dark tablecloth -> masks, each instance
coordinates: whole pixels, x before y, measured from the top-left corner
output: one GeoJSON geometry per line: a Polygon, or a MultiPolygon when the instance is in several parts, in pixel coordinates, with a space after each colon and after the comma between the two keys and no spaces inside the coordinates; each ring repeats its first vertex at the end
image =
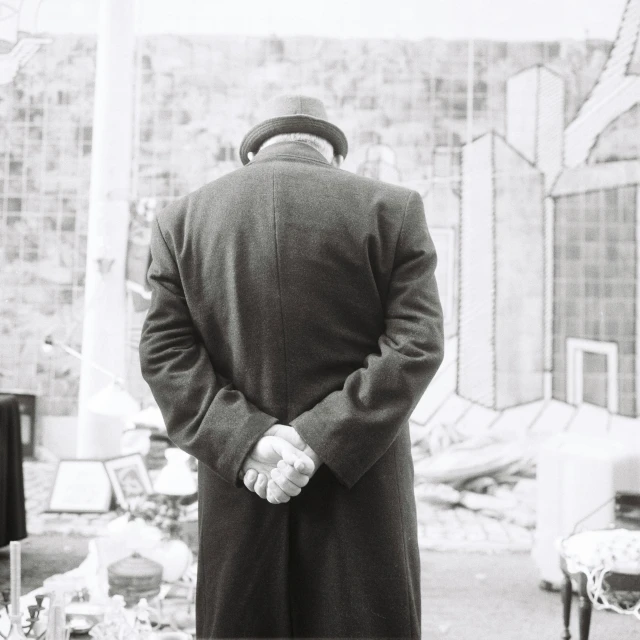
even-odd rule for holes
{"type": "Polygon", "coordinates": [[[13,396],[0,394],[0,547],[8,545],[10,541],[24,539],[27,535],[22,459],[22,450],[19,407],[17,399],[13,396]]]}

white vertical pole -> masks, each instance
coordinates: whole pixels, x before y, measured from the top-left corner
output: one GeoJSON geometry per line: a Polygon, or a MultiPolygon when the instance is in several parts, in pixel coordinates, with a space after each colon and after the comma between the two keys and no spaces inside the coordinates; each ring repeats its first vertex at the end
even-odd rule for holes
{"type": "Polygon", "coordinates": [[[125,375],[125,267],[131,186],[134,35],[134,0],[101,0],[97,52],[90,195],[82,352],[85,359],[82,363],[79,396],[78,458],[98,457],[95,417],[88,411],[87,400],[111,382],[111,378],[90,365],[96,363],[123,379],[125,375]]]}
{"type": "Polygon", "coordinates": [[[473,141],[473,121],[474,111],[473,107],[474,89],[474,71],[475,49],[475,42],[473,38],[471,38],[468,43],[468,58],[467,81],[467,110],[466,114],[467,118],[466,137],[466,143],[469,144],[473,141]]]}

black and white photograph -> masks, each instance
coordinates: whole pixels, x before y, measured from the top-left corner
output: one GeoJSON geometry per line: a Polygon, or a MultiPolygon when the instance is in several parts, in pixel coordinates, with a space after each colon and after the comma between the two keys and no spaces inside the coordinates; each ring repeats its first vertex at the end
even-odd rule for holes
{"type": "Polygon", "coordinates": [[[0,0],[0,639],[192,640],[257,639],[630,640],[640,637],[640,0],[401,0],[326,0],[319,4],[279,0],[0,0]]]}

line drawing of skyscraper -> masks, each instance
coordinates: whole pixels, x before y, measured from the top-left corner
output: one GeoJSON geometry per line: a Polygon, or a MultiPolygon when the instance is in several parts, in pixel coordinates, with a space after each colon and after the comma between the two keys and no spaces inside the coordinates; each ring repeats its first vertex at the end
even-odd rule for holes
{"type": "Polygon", "coordinates": [[[473,403],[499,410],[538,400],[555,400],[580,407],[586,402],[609,414],[634,418],[640,415],[640,187],[640,158],[602,160],[593,153],[615,129],[614,123],[640,104],[640,0],[628,0],[616,39],[602,73],[574,119],[564,127],[564,81],[554,70],[541,66],[525,69],[507,81],[506,140],[491,131],[463,147],[460,262],[460,298],[457,394],[473,403]],[[537,175],[541,180],[539,192],[532,188],[537,175]]]}
{"type": "Polygon", "coordinates": [[[500,409],[540,399],[543,393],[543,283],[541,275],[544,267],[543,236],[544,227],[543,212],[544,184],[542,172],[498,134],[491,132],[464,146],[461,214],[458,391],[462,397],[492,409],[500,409]]]}

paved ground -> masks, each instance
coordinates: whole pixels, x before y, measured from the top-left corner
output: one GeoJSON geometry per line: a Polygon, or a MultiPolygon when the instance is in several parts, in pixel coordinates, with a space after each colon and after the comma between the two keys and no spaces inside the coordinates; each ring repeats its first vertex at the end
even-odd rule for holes
{"type": "MultiPolygon", "coordinates": [[[[563,637],[562,608],[559,594],[542,591],[538,588],[538,573],[529,555],[505,553],[496,555],[476,554],[422,552],[422,637],[426,640],[559,640],[563,637]]],[[[637,640],[640,636],[640,619],[605,611],[593,611],[590,640],[637,640]]],[[[577,617],[577,597],[574,597],[570,629],[573,640],[578,640],[577,617]]]]}
{"type": "Polygon", "coordinates": [[[501,521],[461,508],[448,509],[434,507],[426,503],[418,502],[419,537],[421,549],[437,551],[457,551],[490,553],[513,552],[530,552],[533,542],[533,532],[513,524],[501,521]]]}
{"type": "MultiPolygon", "coordinates": [[[[418,502],[420,546],[426,550],[451,551],[503,552],[507,551],[520,552],[530,550],[532,543],[532,532],[515,525],[498,521],[462,508],[450,509],[438,508],[424,502],[418,502]]],[[[56,534],[94,536],[103,532],[108,522],[116,516],[113,512],[99,515],[46,513],[49,497],[55,474],[56,464],[48,462],[24,461],[24,468],[28,529],[29,535],[56,534]]]]}

